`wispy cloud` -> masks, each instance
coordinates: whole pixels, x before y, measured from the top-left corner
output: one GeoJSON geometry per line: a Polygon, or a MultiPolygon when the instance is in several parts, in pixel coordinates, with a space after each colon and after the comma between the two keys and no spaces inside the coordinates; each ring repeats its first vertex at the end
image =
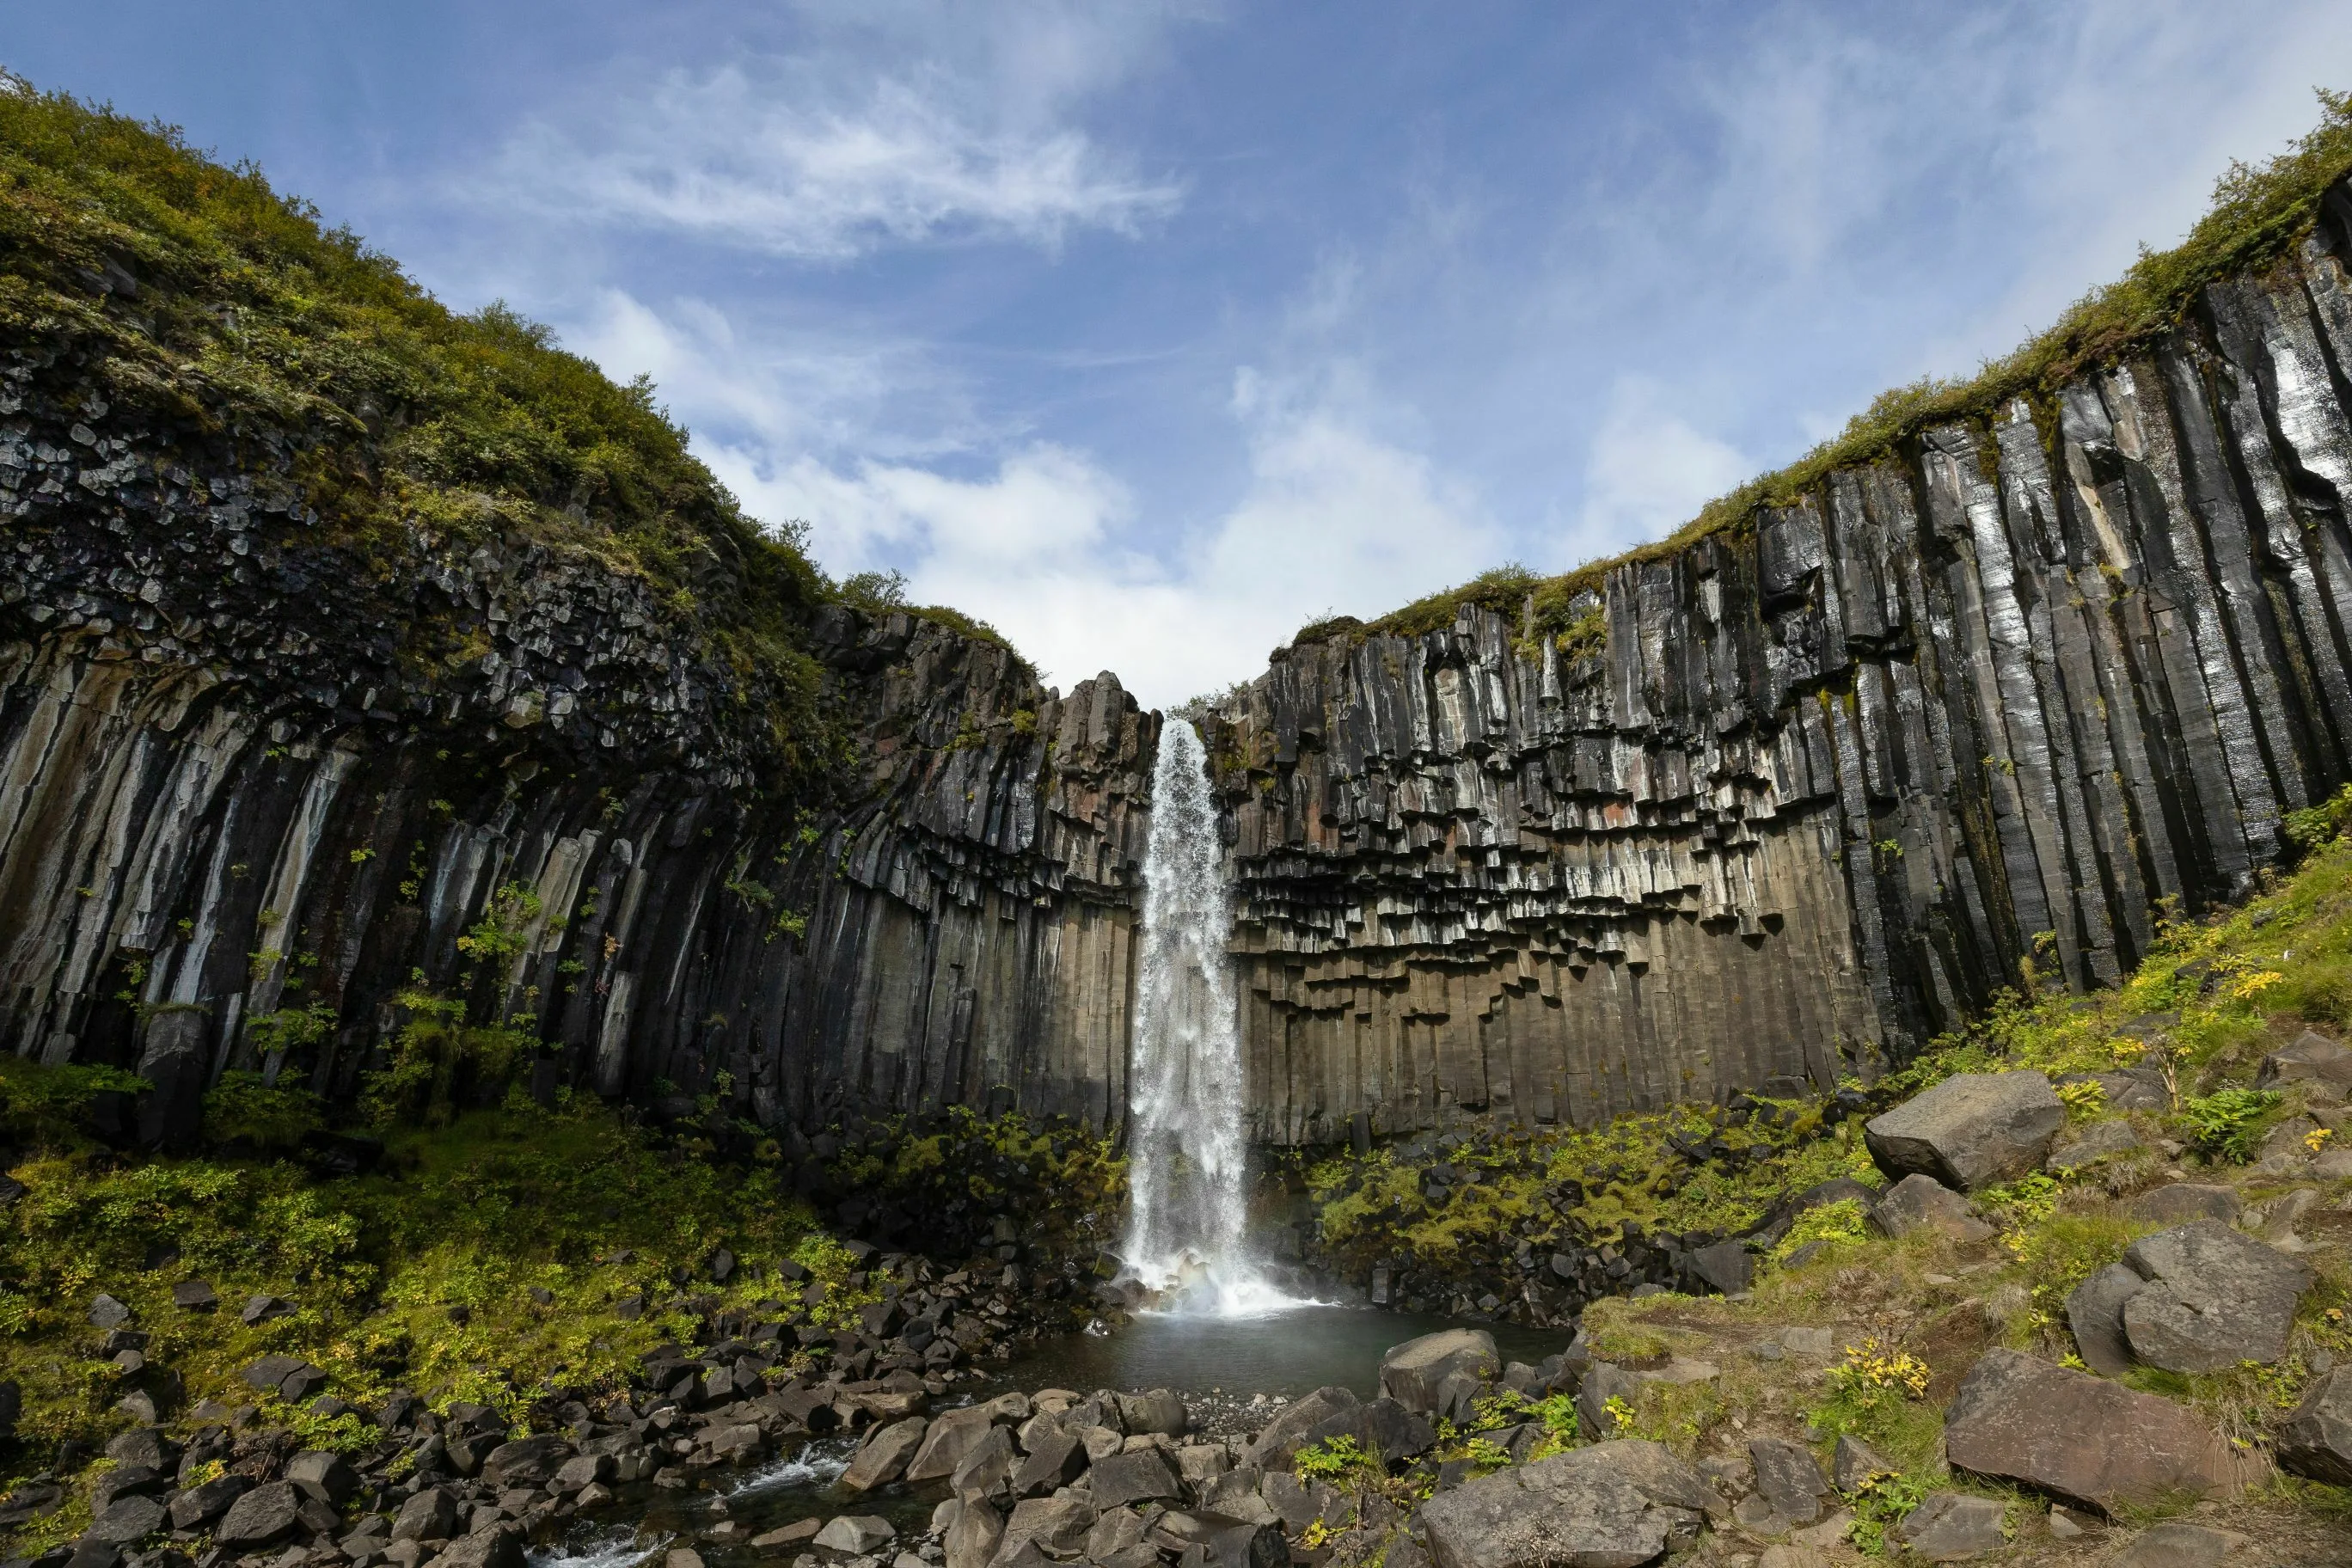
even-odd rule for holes
{"type": "Polygon", "coordinates": [[[1703,433],[1681,416],[1665,387],[1647,377],[1629,376],[1617,382],[1602,421],[1592,437],[1585,465],[1583,509],[1577,533],[1591,553],[1602,553],[1625,540],[1660,537],[1694,516],[1704,503],[1736,488],[1754,472],[1753,463],[1731,445],[1703,433]]]}
{"type": "Polygon", "coordinates": [[[805,71],[787,60],[759,68],[733,65],[703,74],[674,73],[635,100],[613,106],[593,126],[530,125],[499,156],[495,182],[501,196],[579,223],[660,226],[794,258],[838,260],[886,245],[988,237],[1055,247],[1075,228],[1131,233],[1174,210],[1182,194],[1175,182],[1135,176],[1077,129],[996,128],[983,122],[937,73],[877,81],[856,103],[811,102],[805,71]]]}

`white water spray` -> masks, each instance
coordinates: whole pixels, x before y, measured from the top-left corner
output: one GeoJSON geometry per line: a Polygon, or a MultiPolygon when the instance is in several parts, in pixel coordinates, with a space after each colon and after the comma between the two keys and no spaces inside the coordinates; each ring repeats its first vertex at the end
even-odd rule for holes
{"type": "Polygon", "coordinates": [[[1246,1156],[1244,1065],[1225,943],[1231,921],[1216,819],[1201,740],[1190,722],[1173,718],[1163,728],[1154,777],[1152,811],[1144,867],[1145,896],[1130,1073],[1129,1171],[1132,1208],[1123,1253],[1143,1283],[1176,1310],[1250,1316],[1301,1304],[1264,1280],[1244,1250],[1246,1156]]]}

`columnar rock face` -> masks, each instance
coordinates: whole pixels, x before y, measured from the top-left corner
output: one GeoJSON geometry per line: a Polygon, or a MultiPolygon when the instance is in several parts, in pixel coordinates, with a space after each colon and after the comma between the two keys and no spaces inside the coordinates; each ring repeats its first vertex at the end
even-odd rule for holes
{"type": "MultiPolygon", "coordinates": [[[[1004,649],[910,616],[820,607],[799,635],[824,725],[775,736],[739,667],[634,575],[492,528],[462,545],[420,522],[401,523],[365,557],[325,530],[296,485],[299,449],[267,437],[240,442],[113,408],[68,364],[18,355],[0,384],[0,1047],[45,1060],[132,1067],[163,1087],[145,1106],[151,1138],[186,1134],[200,1090],[232,1067],[279,1070],[274,1041],[322,1091],[346,1095],[396,1028],[404,991],[460,994],[541,1043],[533,1078],[646,1101],[716,1091],[755,1121],[817,1127],[838,1108],[1019,1107],[1115,1124],[1122,1113],[1132,906],[1158,723],[1106,676],[1057,698],[1004,649]],[[317,1042],[251,1026],[320,1004],[332,1021],[317,1042]]],[[[698,589],[711,596],[740,590],[736,566],[713,556],[698,589]]]]}
{"type": "Polygon", "coordinates": [[[2318,232],[2273,271],[2210,287],[2189,321],[2153,349],[2085,374],[2046,407],[2016,403],[1982,422],[1934,428],[1875,467],[1832,472],[1802,503],[1609,572],[1582,608],[1595,636],[1545,637],[1522,617],[1465,606],[1449,628],[1414,637],[1335,637],[1279,651],[1270,672],[1223,706],[1215,738],[1234,839],[1254,1100],[1265,1139],[1328,1140],[1360,1112],[1384,1131],[1423,1126],[1457,1112],[1577,1121],[1790,1077],[1819,1083],[1911,1049],[2032,971],[2081,986],[2116,979],[2149,948],[2159,900],[2196,905],[2242,892],[2282,847],[2282,816],[2329,795],[2352,755],[2352,422],[2347,416],[2352,329],[2340,185],[2318,232]]]}
{"type": "MultiPolygon", "coordinates": [[[[498,518],[339,520],[306,439],[246,414],[132,411],[64,351],[0,346],[0,1047],[47,1059],[132,1067],[161,1087],[142,1110],[150,1137],[184,1136],[200,1089],[231,1067],[292,1068],[340,1096],[386,1050],[417,984],[510,1021],[541,1052],[533,1080],[655,1102],[714,1093],[749,1121],[814,1130],[840,1108],[1018,1107],[1116,1127],[1123,1113],[1138,870],[1159,724],[1105,675],[1057,698],[1000,647],[920,618],[763,599],[756,556],[719,530],[662,591],[629,569],[498,518]]],[[[2281,849],[2284,815],[2323,798],[2352,772],[2351,297],[2339,187],[2316,233],[2271,271],[2214,285],[2168,339],[2083,374],[2053,401],[1936,428],[1737,528],[1611,568],[1559,637],[1521,614],[1467,607],[1441,630],[1297,645],[1207,722],[1230,841],[1255,1133],[1283,1142],[1423,1127],[1456,1114],[1591,1122],[1622,1110],[1870,1069],[1953,1025],[2027,972],[2084,986],[2116,978],[2149,948],[2160,900],[2197,905],[2243,891],[2281,849]]]]}

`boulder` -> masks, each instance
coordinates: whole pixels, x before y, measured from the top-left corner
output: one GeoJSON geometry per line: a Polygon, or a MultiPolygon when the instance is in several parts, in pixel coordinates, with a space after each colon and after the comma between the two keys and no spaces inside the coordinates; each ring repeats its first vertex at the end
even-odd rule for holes
{"type": "Polygon", "coordinates": [[[1392,1465],[1424,1453],[1435,1442],[1435,1431],[1428,1418],[1409,1410],[1393,1398],[1383,1396],[1362,1405],[1362,1425],[1368,1446],[1376,1450],[1385,1464],[1392,1465]]]}
{"type": "Polygon", "coordinates": [[[1920,1506],[1898,1522],[1894,1533],[1913,1553],[1930,1562],[1961,1561],[1999,1551],[2007,1544],[2003,1531],[2004,1507],[1994,1500],[1950,1491],[1930,1492],[1920,1506]]]}
{"type": "Polygon", "coordinates": [[[581,1453],[565,1462],[548,1484],[559,1496],[572,1496],[590,1487],[608,1482],[614,1479],[618,1464],[611,1453],[581,1453]]]}
{"type": "Polygon", "coordinates": [[[1754,1256],[1743,1242],[1735,1238],[1695,1249],[1690,1254],[1690,1272],[1704,1283],[1722,1294],[1730,1295],[1748,1289],[1753,1279],[1754,1256]]]}
{"type": "Polygon", "coordinates": [[[172,1526],[177,1530],[194,1530],[224,1513],[253,1484],[247,1477],[232,1472],[173,1494],[167,1504],[172,1526]]]}
{"type": "Polygon", "coordinates": [[[2130,1344],[2126,1335],[2123,1314],[2124,1305],[2146,1285],[2146,1280],[2130,1267],[2120,1263],[2111,1264],[2075,1288],[2066,1298],[2066,1316],[2083,1362],[2103,1376],[2120,1377],[2132,1364],[2130,1344]]]}
{"type": "Polygon", "coordinates": [[[1589,1438],[1605,1438],[1614,1435],[1614,1425],[1608,1413],[1608,1402],[1614,1397],[1631,1407],[1638,1404],[1643,1379],[1609,1363],[1596,1362],[1587,1370],[1580,1383],[1577,1404],[1581,1429],[1589,1438]]]}
{"type": "Polygon", "coordinates": [[[1085,1471],[1089,1460],[1085,1447],[1076,1436],[1056,1428],[1034,1437],[1030,1452],[1013,1474],[1011,1485],[1015,1497],[1044,1497],[1075,1479],[1085,1471]]]}
{"type": "Polygon", "coordinates": [[[1267,1471],[1289,1468],[1298,1448],[1346,1434],[1364,1441],[1364,1420],[1361,1405],[1353,1393],[1342,1387],[1326,1386],[1291,1403],[1261,1431],[1248,1452],[1247,1461],[1267,1471]]]}
{"type": "Polygon", "coordinates": [[[1900,1472],[1865,1442],[1850,1435],[1841,1435],[1832,1453],[1832,1478],[1837,1490],[1849,1495],[1857,1491],[1874,1475],[1900,1472]]]}
{"type": "MultiPolygon", "coordinates": [[[[1270,1522],[1236,1518],[1205,1510],[1185,1512],[1171,1510],[1153,1522],[1148,1541],[1138,1543],[1145,1552],[1162,1545],[1175,1548],[1181,1563],[1198,1562],[1201,1568],[1283,1568],[1289,1559],[1287,1544],[1279,1526],[1270,1522]]],[[[1392,1549],[1388,1562],[1393,1565],[1399,1561],[1392,1549]]]]}
{"type": "Polygon", "coordinates": [[[199,1279],[192,1279],[176,1283],[173,1288],[172,1295],[175,1306],[184,1310],[197,1311],[211,1311],[218,1306],[218,1299],[214,1287],[208,1281],[199,1279]]]}
{"type": "Polygon", "coordinates": [[[1172,1391],[1162,1387],[1139,1395],[1118,1395],[1118,1406],[1128,1436],[1156,1433],[1172,1436],[1181,1436],[1188,1430],[1189,1421],[1182,1400],[1172,1391]]]}
{"type": "Polygon", "coordinates": [[[1069,1496],[1024,1500],[1013,1506],[993,1560],[1003,1563],[1025,1545],[1059,1557],[1080,1550],[1097,1516],[1096,1508],[1084,1499],[1069,1496]]]}
{"type": "Polygon", "coordinates": [[[1013,1394],[940,1414],[933,1418],[919,1447],[906,1467],[905,1479],[914,1483],[949,1479],[971,1447],[981,1441],[995,1420],[1027,1419],[1026,1400],[1013,1394]],[[1007,1399],[1021,1399],[1017,1410],[1007,1399]]]}
{"type": "Polygon", "coordinates": [[[299,1453],[287,1462],[282,1477],[304,1494],[339,1510],[357,1489],[358,1476],[348,1464],[336,1453],[314,1450],[299,1453]]]}
{"type": "Polygon", "coordinates": [[[2258,1468],[2235,1459],[2225,1439],[2180,1405],[2011,1350],[1995,1349],[1984,1353],[1963,1379],[1946,1414],[1946,1450],[1952,1465],[1984,1476],[2019,1482],[2107,1512],[2123,1504],[2153,1504],[2170,1494],[2226,1492],[2241,1488],[2259,1473],[2258,1468]]]}
{"type": "Polygon", "coordinates": [[[818,1549],[852,1556],[867,1555],[895,1538],[895,1530],[887,1521],[878,1516],[845,1516],[836,1517],[828,1521],[813,1539],[812,1545],[818,1549]]]}
{"type": "Polygon", "coordinates": [[[1927,1174],[1912,1173],[1893,1184],[1874,1208],[1879,1224],[1891,1236],[1899,1237],[1923,1229],[1936,1231],[1961,1243],[1987,1239],[1997,1234],[1996,1228],[1979,1216],[1966,1198],[1927,1174]]]}
{"type": "Polygon", "coordinates": [[[1106,1508],[1150,1501],[1172,1502],[1181,1499],[1181,1487],[1158,1449],[1145,1447],[1096,1462],[1089,1472],[1089,1486],[1096,1507],[1106,1508]]]}
{"type": "Polygon", "coordinates": [[[434,1561],[434,1568],[526,1568],[520,1528],[512,1521],[503,1521],[455,1540],[434,1561]]]}
{"type": "Polygon", "coordinates": [[[2278,1430],[2275,1450],[2280,1465],[2288,1471],[2339,1486],[2352,1486],[2352,1366],[2338,1366],[2309,1384],[2300,1403],[2278,1430]]]}
{"type": "Polygon", "coordinates": [[[2311,1082],[2337,1089],[2339,1098],[2352,1090],[2352,1050],[2314,1031],[2305,1030],[2296,1040],[2265,1056],[2258,1068],[2256,1086],[2264,1089],[2293,1082],[2311,1082]]]}
{"type": "Polygon", "coordinates": [[[292,1484],[283,1480],[261,1485],[246,1491],[233,1502],[215,1530],[215,1540],[221,1547],[253,1548],[268,1545],[293,1532],[298,1521],[302,1497],[292,1484]]]}
{"type": "Polygon", "coordinates": [[[900,1479],[922,1444],[929,1424],[922,1417],[911,1417],[876,1428],[866,1439],[838,1479],[838,1484],[851,1491],[869,1491],[900,1479]]]}
{"type": "Polygon", "coordinates": [[[2039,1170],[2065,1120],[2065,1108],[2045,1076],[2030,1070],[1957,1075],[1865,1123],[1865,1142],[1876,1163],[1893,1178],[1920,1173],[1968,1193],[2039,1170]]]}
{"type": "Polygon", "coordinates": [[[117,1435],[105,1445],[105,1454],[124,1467],[142,1467],[159,1471],[173,1469],[177,1466],[181,1449],[160,1427],[144,1426],[117,1435]]]}
{"type": "Polygon", "coordinates": [[[1620,1439],[1470,1479],[1454,1490],[1440,1492],[1424,1504],[1418,1518],[1436,1568],[1632,1568],[1695,1540],[1713,1495],[1700,1474],[1659,1444],[1620,1439]]]}
{"type": "Polygon", "coordinates": [[[950,1489],[956,1496],[968,1498],[993,1496],[1006,1489],[1020,1458],[1008,1428],[992,1425],[979,1442],[970,1447],[950,1479],[950,1489]]]}
{"type": "Polygon", "coordinates": [[[2057,1173],[2068,1173],[2095,1164],[2104,1160],[2135,1152],[2145,1146],[2128,1122],[2117,1117],[2093,1122],[2074,1135],[2061,1140],[2052,1151],[2045,1163],[2045,1169],[2057,1173]]]}
{"type": "Polygon", "coordinates": [[[2174,1225],[2210,1217],[2226,1223],[2233,1222],[2242,1209],[2242,1200],[2233,1187],[2177,1182],[2139,1194],[2126,1205],[2126,1212],[2135,1218],[2160,1225],[2174,1225]]]}
{"type": "Polygon", "coordinates": [[[1423,1336],[1391,1347],[1383,1356],[1380,1367],[1381,1392],[1415,1413],[1433,1414],[1438,1410],[1443,1389],[1448,1377],[1462,1372],[1481,1382],[1493,1381],[1502,1367],[1492,1335],[1483,1330],[1455,1329],[1423,1336]]]}
{"type": "Polygon", "coordinates": [[[1749,1447],[1757,1490],[1771,1506],[1773,1512],[1790,1527],[1813,1524],[1822,1516],[1824,1500],[1830,1496],[1830,1488],[1812,1455],[1805,1448],[1785,1440],[1768,1436],[1752,1439],[1749,1447]]]}
{"type": "Polygon", "coordinates": [[[572,1446],[563,1436],[551,1432],[503,1443],[491,1449],[481,1463],[480,1479],[496,1489],[504,1490],[525,1486],[539,1487],[572,1455],[572,1446]]]}
{"type": "Polygon", "coordinates": [[[2203,1219],[2137,1240],[2125,1252],[2124,1263],[2148,1282],[2125,1300],[2122,1309],[2124,1330],[2135,1360],[2173,1372],[2198,1373],[2221,1371],[2245,1362],[2273,1363],[2285,1353],[2296,1303],[2313,1279],[2308,1267],[2215,1219],[2203,1219]]]}
{"type": "Polygon", "coordinates": [[[2222,1568],[2233,1559],[2243,1560],[2242,1555],[2252,1544],[2249,1538],[2238,1532],[2177,1521],[2158,1524],[2142,1532],[2113,1562],[2113,1568],[2222,1568]]]}
{"type": "Polygon", "coordinates": [[[394,1518],[390,1537],[395,1542],[446,1540],[456,1532],[457,1499],[447,1488],[431,1487],[412,1495],[401,1504],[394,1518]]]}
{"type": "Polygon", "coordinates": [[[985,1568],[994,1555],[1004,1534],[1004,1518],[985,1501],[967,1500],[958,1505],[959,1510],[944,1532],[945,1568],[985,1568]]]}
{"type": "Polygon", "coordinates": [[[88,1321],[97,1328],[110,1330],[121,1327],[131,1321],[133,1315],[131,1310],[124,1303],[110,1294],[100,1293],[93,1299],[88,1316],[88,1321]]]}
{"type": "Polygon", "coordinates": [[[114,1497],[81,1538],[119,1546],[131,1544],[167,1525],[168,1512],[165,1503],[152,1496],[131,1493],[114,1497]]]}

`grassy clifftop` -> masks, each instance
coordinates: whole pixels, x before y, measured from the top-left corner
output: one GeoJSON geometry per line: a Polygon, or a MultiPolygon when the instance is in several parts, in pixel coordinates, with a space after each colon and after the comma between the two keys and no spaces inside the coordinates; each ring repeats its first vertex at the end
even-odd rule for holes
{"type": "Polygon", "coordinates": [[[1573,643],[1591,630],[1579,626],[1580,598],[1616,565],[1666,556],[1701,538],[1747,526],[1762,509],[1790,505],[1835,470],[1874,463],[1932,426],[1987,417],[2015,397],[2042,404],[2086,369],[2144,347],[2182,324],[2203,288],[2219,279],[2260,270],[2276,262],[2314,230],[2328,191],[2352,172],[2352,94],[2320,91],[2320,123],[2280,154],[2257,167],[2235,162],[2216,184],[2212,206],[2179,247],[2160,252],[2145,249],[2123,278],[2084,297],[2048,329],[1967,378],[1927,378],[1884,392],[1841,431],[1785,468],[1762,475],[1703,507],[1697,516],[1668,537],[1550,577],[1511,563],[1367,622],[1340,616],[1303,627],[1297,640],[1420,634],[1447,626],[1465,604],[1516,617],[1532,595],[1538,633],[1573,643]]]}

